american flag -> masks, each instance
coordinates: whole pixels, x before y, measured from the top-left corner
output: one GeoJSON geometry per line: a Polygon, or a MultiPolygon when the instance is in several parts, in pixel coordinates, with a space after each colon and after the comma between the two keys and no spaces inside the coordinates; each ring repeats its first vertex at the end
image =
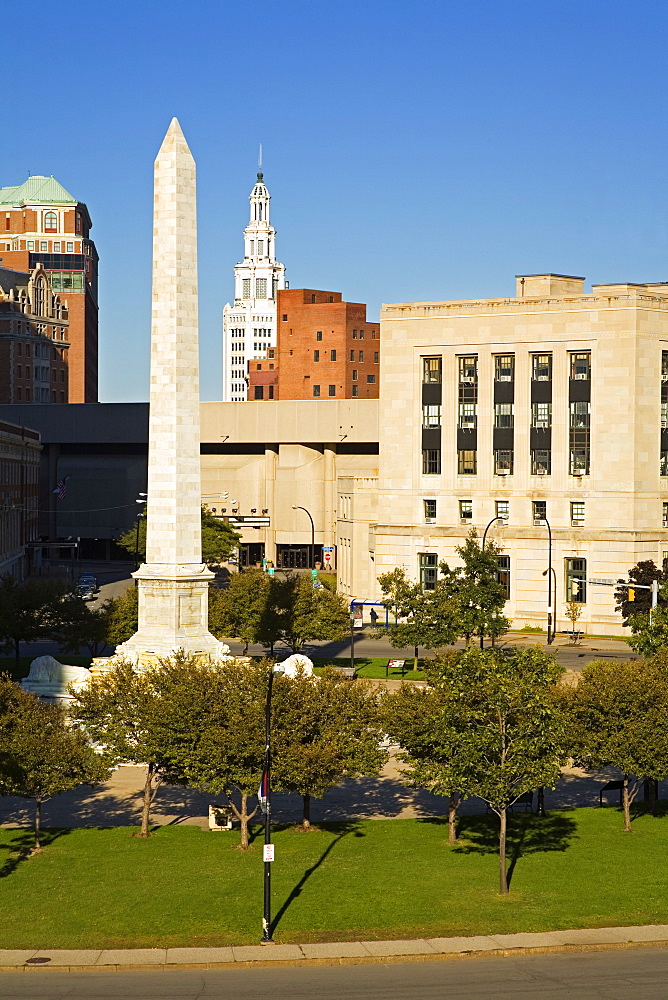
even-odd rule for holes
{"type": "Polygon", "coordinates": [[[68,474],[63,478],[59,481],[56,487],[52,492],[54,494],[61,500],[65,498],[67,490],[66,483],[72,477],[68,474]]]}

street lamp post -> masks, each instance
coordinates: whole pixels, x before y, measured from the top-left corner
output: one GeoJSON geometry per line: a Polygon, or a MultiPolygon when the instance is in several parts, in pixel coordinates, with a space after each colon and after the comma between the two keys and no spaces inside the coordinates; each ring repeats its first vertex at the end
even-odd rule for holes
{"type": "MultiPolygon", "coordinates": [[[[552,603],[553,593],[552,583],[554,570],[552,564],[552,536],[550,523],[545,516],[542,520],[546,526],[548,531],[548,569],[541,574],[548,577],[548,597],[547,620],[547,644],[551,645],[554,639],[553,616],[553,607],[552,603]]],[[[556,574],[554,574],[554,596],[556,600],[556,574]]]]}
{"type": "Polygon", "coordinates": [[[275,674],[282,674],[283,670],[274,666],[270,670],[268,681],[265,716],[265,746],[264,767],[260,792],[260,802],[264,801],[264,811],[265,821],[263,857],[264,867],[263,918],[262,922],[263,930],[261,945],[273,944],[271,916],[271,864],[273,860],[273,848],[271,842],[271,712],[273,681],[275,674]]]}
{"type": "Polygon", "coordinates": [[[315,569],[314,548],[315,543],[314,538],[314,523],[313,518],[310,513],[305,507],[298,505],[292,505],[292,509],[300,509],[307,513],[311,524],[311,536],[310,559],[310,568],[315,569]]]}
{"type": "MultiPolygon", "coordinates": [[[[497,515],[489,521],[484,531],[482,540],[481,549],[484,553],[487,534],[490,528],[496,521],[500,521],[506,524],[506,518],[497,515]]],[[[484,632],[481,630],[480,639],[480,650],[484,649],[484,632]]]]}
{"type": "Polygon", "coordinates": [[[350,614],[351,637],[350,654],[350,662],[353,679],[355,676],[355,657],[354,650],[355,636],[354,632],[355,624],[355,616],[354,611],[351,607],[350,614]]]}

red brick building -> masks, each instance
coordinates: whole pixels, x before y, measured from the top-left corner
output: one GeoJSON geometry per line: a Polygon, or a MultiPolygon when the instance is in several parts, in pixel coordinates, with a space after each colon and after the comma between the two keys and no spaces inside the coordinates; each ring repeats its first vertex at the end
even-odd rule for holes
{"type": "MultiPolygon", "coordinates": [[[[341,293],[308,289],[286,289],[278,291],[277,341],[276,360],[278,367],[278,393],[273,396],[282,400],[318,398],[379,398],[380,325],[366,320],[366,304],[343,301],[341,293]]],[[[252,372],[250,385],[260,384],[254,380],[265,372],[252,372]]],[[[251,388],[248,399],[269,397],[255,397],[251,388]]]]}
{"type": "Polygon", "coordinates": [[[66,298],[53,290],[50,274],[39,263],[30,274],[0,267],[0,403],[68,403],[68,390],[69,319],[66,298]]]}
{"type": "Polygon", "coordinates": [[[248,365],[248,381],[247,400],[275,400],[279,398],[279,374],[275,348],[270,348],[267,352],[266,358],[251,360],[248,365]]]}
{"type": "Polygon", "coordinates": [[[91,222],[87,207],[72,196],[52,177],[33,176],[19,186],[0,188],[0,267],[30,273],[40,263],[48,274],[53,291],[68,303],[69,323],[69,386],[68,401],[73,403],[98,402],[98,320],[97,287],[98,257],[95,245],[89,238],[91,222]]]}

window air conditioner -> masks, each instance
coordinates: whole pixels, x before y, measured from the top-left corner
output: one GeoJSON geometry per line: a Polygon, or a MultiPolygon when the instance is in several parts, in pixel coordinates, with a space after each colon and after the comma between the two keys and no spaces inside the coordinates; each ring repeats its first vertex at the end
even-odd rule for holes
{"type": "Polygon", "coordinates": [[[460,523],[464,524],[468,524],[472,521],[472,517],[466,517],[462,516],[461,518],[460,516],[460,523]]]}
{"type": "Polygon", "coordinates": [[[496,471],[496,475],[502,476],[506,476],[510,474],[508,469],[500,469],[496,471]]]}
{"type": "Polygon", "coordinates": [[[425,516],[425,523],[431,523],[435,520],[434,519],[433,517],[425,516]]]}
{"type": "Polygon", "coordinates": [[[583,476],[584,474],[584,470],[582,469],[575,469],[572,471],[572,475],[577,476],[583,476]]]}
{"type": "Polygon", "coordinates": [[[512,376],[508,375],[502,375],[498,377],[497,381],[502,382],[511,382],[512,380],[512,376]]]}
{"type": "Polygon", "coordinates": [[[664,382],[668,382],[668,373],[662,373],[661,377],[661,381],[664,382]]]}
{"type": "Polygon", "coordinates": [[[589,376],[588,375],[587,373],[576,373],[574,376],[574,380],[587,380],[589,376]]]}
{"type": "Polygon", "coordinates": [[[533,522],[535,526],[542,526],[544,522],[544,519],[540,517],[534,517],[533,522]]]}
{"type": "Polygon", "coordinates": [[[541,468],[536,470],[536,475],[545,475],[547,474],[547,470],[543,468],[541,468]]]}

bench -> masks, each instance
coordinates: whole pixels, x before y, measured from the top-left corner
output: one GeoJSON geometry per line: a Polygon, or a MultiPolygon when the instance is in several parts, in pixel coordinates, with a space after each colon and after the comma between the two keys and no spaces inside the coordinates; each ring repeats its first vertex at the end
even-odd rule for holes
{"type": "Polygon", "coordinates": [[[519,796],[511,806],[511,810],[514,810],[515,806],[524,806],[525,811],[533,811],[533,791],[528,791],[519,796]]]}
{"type": "Polygon", "coordinates": [[[623,805],[623,792],[624,784],[623,780],[615,780],[607,783],[600,789],[599,800],[600,805],[602,808],[602,798],[605,793],[613,791],[619,791],[619,805],[623,805]]]}

